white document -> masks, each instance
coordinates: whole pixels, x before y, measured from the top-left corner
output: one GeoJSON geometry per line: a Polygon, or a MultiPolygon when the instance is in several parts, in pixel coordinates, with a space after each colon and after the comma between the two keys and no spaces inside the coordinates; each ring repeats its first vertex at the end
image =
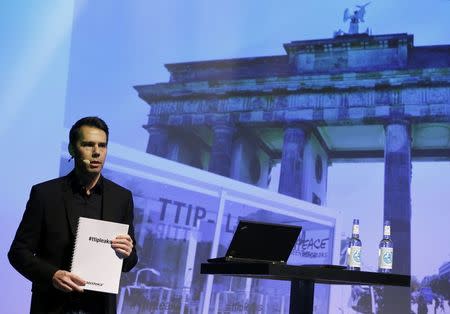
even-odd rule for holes
{"type": "Polygon", "coordinates": [[[124,224],[80,217],[77,230],[71,268],[71,272],[79,276],[87,282],[83,289],[117,294],[119,287],[123,260],[117,256],[115,251],[111,246],[111,241],[119,235],[128,233],[128,225],[124,224]]]}

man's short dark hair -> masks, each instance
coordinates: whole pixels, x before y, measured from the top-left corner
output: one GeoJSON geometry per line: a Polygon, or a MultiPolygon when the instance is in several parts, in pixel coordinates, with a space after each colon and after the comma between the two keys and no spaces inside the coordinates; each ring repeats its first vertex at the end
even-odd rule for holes
{"type": "Polygon", "coordinates": [[[76,146],[75,145],[79,137],[79,130],[82,126],[86,126],[93,127],[103,130],[106,134],[106,140],[108,143],[109,134],[109,130],[107,125],[101,118],[97,117],[84,117],[79,120],[71,127],[69,135],[69,141],[72,146],[76,146]]]}

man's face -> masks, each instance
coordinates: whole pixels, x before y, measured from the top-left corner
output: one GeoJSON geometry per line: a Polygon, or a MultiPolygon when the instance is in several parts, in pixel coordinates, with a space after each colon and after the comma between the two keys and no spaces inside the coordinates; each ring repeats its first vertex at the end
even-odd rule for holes
{"type": "Polygon", "coordinates": [[[89,126],[82,126],[79,130],[78,139],[73,148],[73,151],[75,163],[75,168],[82,173],[91,174],[99,174],[103,167],[106,158],[107,150],[107,138],[106,134],[103,130],[89,126]]]}

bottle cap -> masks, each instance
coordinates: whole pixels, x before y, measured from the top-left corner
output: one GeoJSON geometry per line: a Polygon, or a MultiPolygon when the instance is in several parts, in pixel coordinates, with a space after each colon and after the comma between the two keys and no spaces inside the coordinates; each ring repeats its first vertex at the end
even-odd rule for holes
{"type": "Polygon", "coordinates": [[[359,224],[359,219],[354,219],[353,222],[353,224],[359,224]]]}

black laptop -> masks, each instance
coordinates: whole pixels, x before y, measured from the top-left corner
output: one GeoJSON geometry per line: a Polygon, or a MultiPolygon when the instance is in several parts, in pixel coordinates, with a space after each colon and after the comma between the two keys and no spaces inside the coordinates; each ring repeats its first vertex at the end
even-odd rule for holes
{"type": "Polygon", "coordinates": [[[302,227],[289,225],[257,222],[253,221],[241,220],[239,222],[225,256],[208,259],[209,263],[226,262],[261,262],[277,264],[285,264],[290,255],[293,248],[301,231],[302,227]]]}

